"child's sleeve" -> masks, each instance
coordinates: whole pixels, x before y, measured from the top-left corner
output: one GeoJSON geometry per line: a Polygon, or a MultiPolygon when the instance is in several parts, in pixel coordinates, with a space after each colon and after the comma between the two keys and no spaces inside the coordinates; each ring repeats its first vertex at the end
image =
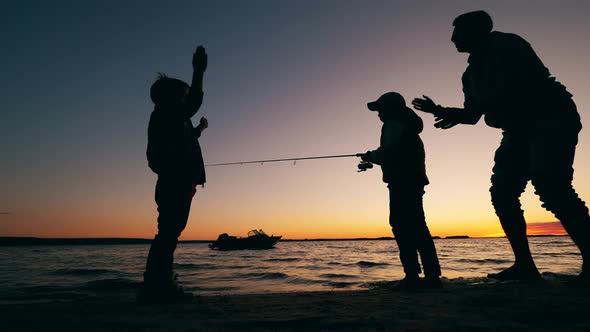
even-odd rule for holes
{"type": "Polygon", "coordinates": [[[147,155],[148,165],[153,172],[159,175],[166,173],[174,172],[175,169],[181,162],[182,151],[180,150],[180,146],[175,138],[176,135],[175,128],[170,122],[162,121],[162,119],[151,119],[148,129],[148,144],[146,153],[147,155]]]}
{"type": "Polygon", "coordinates": [[[204,93],[202,90],[196,91],[192,91],[192,89],[189,98],[189,104],[190,110],[191,112],[195,112],[199,110],[201,106],[203,101],[204,93]]]}
{"type": "Polygon", "coordinates": [[[391,155],[394,153],[403,133],[403,128],[401,124],[397,122],[391,122],[384,125],[382,130],[380,147],[375,150],[370,152],[370,160],[374,163],[380,165],[391,159],[391,155]]]}

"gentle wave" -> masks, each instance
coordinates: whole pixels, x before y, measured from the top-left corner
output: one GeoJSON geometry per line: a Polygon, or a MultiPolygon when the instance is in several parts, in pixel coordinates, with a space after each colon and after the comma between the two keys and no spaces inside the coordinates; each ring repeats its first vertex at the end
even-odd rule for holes
{"type": "MultiPolygon", "coordinates": [[[[174,265],[175,269],[180,270],[207,270],[230,269],[250,269],[253,267],[246,265],[218,265],[207,263],[200,264],[194,263],[175,263],[174,265]]],[[[259,267],[260,269],[264,269],[266,267],[259,267]]]]}
{"type": "MultiPolygon", "coordinates": [[[[175,268],[180,275],[179,282],[187,289],[203,295],[214,294],[234,294],[258,292],[351,289],[364,289],[377,286],[373,282],[399,280],[404,276],[402,267],[396,253],[397,246],[387,241],[377,241],[366,244],[356,241],[338,243],[317,241],[313,243],[284,242],[274,250],[227,252],[211,251],[206,244],[188,244],[178,247],[175,268]]],[[[88,247],[70,246],[56,247],[38,252],[29,249],[7,248],[0,251],[0,301],[8,297],[18,298],[22,301],[66,301],[87,296],[114,296],[120,294],[131,295],[139,285],[145,266],[145,259],[149,246],[133,245],[121,250],[121,246],[103,246],[89,252],[88,247]],[[71,266],[63,264],[68,262],[72,262],[71,266]]],[[[454,279],[443,281],[450,286],[462,283],[466,285],[495,282],[485,277],[489,271],[512,264],[512,256],[509,243],[503,238],[486,240],[485,246],[478,240],[440,241],[436,243],[444,276],[454,279]],[[495,247],[491,253],[489,247],[495,247]]],[[[574,243],[567,237],[531,240],[536,262],[540,271],[550,271],[555,273],[543,273],[543,278],[550,283],[561,284],[579,274],[582,260],[574,243]]]]}
{"type": "Polygon", "coordinates": [[[83,299],[88,298],[88,295],[80,293],[81,292],[72,291],[70,292],[59,292],[47,294],[24,294],[13,296],[4,297],[0,298],[2,302],[6,301],[6,304],[12,304],[20,302],[30,303],[43,302],[47,302],[47,303],[59,301],[70,301],[79,300],[83,299]]]}
{"type": "Polygon", "coordinates": [[[38,286],[24,287],[20,289],[21,291],[29,293],[50,293],[67,291],[72,289],[72,287],[63,286],[57,285],[40,285],[38,286]]]}
{"type": "Polygon", "coordinates": [[[460,259],[455,259],[456,262],[467,263],[475,263],[479,264],[484,263],[490,263],[499,264],[510,263],[514,262],[510,260],[498,259],[472,259],[458,258],[460,259]]]}
{"type": "Polygon", "coordinates": [[[298,277],[292,277],[288,279],[288,282],[291,284],[301,284],[305,285],[320,284],[324,284],[326,280],[310,279],[298,277]]]}
{"type": "Polygon", "coordinates": [[[269,262],[290,262],[299,261],[302,259],[298,258],[273,258],[269,259],[265,259],[262,261],[269,262]]]}
{"type": "Polygon", "coordinates": [[[334,282],[330,281],[332,282],[327,282],[323,284],[330,287],[339,288],[346,288],[354,286],[358,284],[357,282],[334,282]]]}
{"type": "MultiPolygon", "coordinates": [[[[463,286],[485,284],[494,284],[499,282],[495,280],[488,278],[481,277],[463,278],[458,278],[450,279],[443,277],[441,279],[445,287],[454,285],[459,286],[463,286]]],[[[395,288],[399,283],[401,279],[399,280],[393,280],[369,282],[363,285],[371,290],[382,289],[390,289],[395,288]]]]}
{"type": "Polygon", "coordinates": [[[546,255],[551,257],[555,257],[572,256],[578,256],[581,254],[578,252],[544,252],[543,255],[546,255]]]}
{"type": "Polygon", "coordinates": [[[124,278],[115,278],[111,279],[94,280],[88,282],[81,288],[91,290],[117,290],[135,288],[140,284],[140,282],[124,278]]]}
{"type": "Polygon", "coordinates": [[[205,286],[193,286],[191,287],[187,287],[185,288],[189,291],[208,291],[212,292],[227,291],[233,291],[241,289],[240,287],[236,286],[222,286],[214,287],[216,286],[211,287],[205,286]]]}
{"type": "Polygon", "coordinates": [[[307,270],[323,270],[328,269],[324,266],[315,264],[311,264],[303,267],[304,268],[307,270]]]}
{"type": "Polygon", "coordinates": [[[279,272],[263,273],[258,273],[255,272],[251,273],[245,273],[238,275],[241,277],[249,278],[266,279],[285,279],[289,277],[287,274],[279,272]]]}
{"type": "Polygon", "coordinates": [[[570,281],[577,277],[574,275],[569,275],[560,273],[544,272],[543,271],[542,276],[545,280],[556,282],[565,282],[570,281]]]}
{"type": "Polygon", "coordinates": [[[336,279],[347,278],[358,278],[358,277],[354,275],[342,274],[336,274],[330,273],[328,274],[323,274],[319,275],[319,277],[326,278],[332,278],[336,279]]]}
{"type": "Polygon", "coordinates": [[[213,264],[203,263],[205,264],[185,263],[175,263],[174,265],[175,269],[180,269],[178,270],[185,269],[217,269],[220,267],[213,264]]]}
{"type": "Polygon", "coordinates": [[[70,286],[46,285],[39,285],[41,286],[24,287],[12,290],[13,291],[4,294],[0,298],[1,301],[32,302],[46,302],[63,301],[78,300],[87,296],[87,295],[81,293],[76,287],[70,286]]]}
{"type": "Polygon", "coordinates": [[[63,275],[76,275],[80,276],[99,275],[107,274],[112,273],[117,273],[118,271],[111,270],[105,269],[99,269],[71,268],[65,268],[63,269],[59,269],[52,272],[52,274],[63,275]]]}
{"type": "Polygon", "coordinates": [[[349,249],[349,247],[336,245],[328,245],[327,248],[332,249],[349,249]]]}
{"type": "Polygon", "coordinates": [[[381,266],[390,265],[389,263],[379,262],[364,261],[360,261],[355,264],[361,267],[374,267],[381,266]]]}

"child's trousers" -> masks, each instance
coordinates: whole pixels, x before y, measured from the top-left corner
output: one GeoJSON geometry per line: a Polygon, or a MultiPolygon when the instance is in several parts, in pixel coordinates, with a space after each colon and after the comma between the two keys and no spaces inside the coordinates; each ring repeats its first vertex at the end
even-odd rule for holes
{"type": "Polygon", "coordinates": [[[389,221],[399,249],[400,259],[404,269],[405,274],[409,276],[415,276],[419,275],[421,271],[418,259],[419,252],[425,276],[430,277],[437,277],[441,275],[441,271],[435,246],[425,220],[423,205],[424,186],[412,184],[396,184],[388,184],[390,204],[390,212],[389,221]]]}
{"type": "Polygon", "coordinates": [[[152,242],[148,256],[144,280],[146,284],[157,286],[158,285],[164,285],[172,282],[173,264],[173,256],[178,242],[178,238],[185,227],[187,223],[192,201],[195,191],[195,187],[191,180],[187,179],[172,177],[168,178],[164,177],[159,177],[156,185],[155,196],[159,214],[158,219],[158,232],[152,242]]]}

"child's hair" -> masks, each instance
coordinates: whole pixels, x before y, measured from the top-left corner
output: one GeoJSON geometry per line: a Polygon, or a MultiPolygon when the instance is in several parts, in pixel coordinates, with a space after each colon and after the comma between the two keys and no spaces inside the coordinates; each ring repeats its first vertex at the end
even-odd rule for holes
{"type": "Polygon", "coordinates": [[[160,106],[168,105],[176,102],[181,99],[184,95],[187,88],[189,88],[189,85],[183,81],[178,79],[168,77],[163,73],[158,73],[157,79],[152,85],[150,89],[150,96],[155,105],[160,106]]]}

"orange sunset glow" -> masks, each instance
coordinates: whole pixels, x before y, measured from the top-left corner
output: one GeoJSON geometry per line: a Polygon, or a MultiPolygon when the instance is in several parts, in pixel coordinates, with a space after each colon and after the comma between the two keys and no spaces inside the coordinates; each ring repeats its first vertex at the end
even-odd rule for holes
{"type": "MultiPolygon", "coordinates": [[[[189,81],[191,73],[191,56],[196,44],[206,45],[210,64],[204,76],[204,103],[193,121],[205,115],[210,123],[200,140],[206,163],[358,153],[378,147],[381,124],[375,113],[367,111],[365,104],[387,91],[399,91],[408,101],[426,94],[442,105],[462,106],[461,76],[467,64],[467,55],[458,53],[450,41],[453,17],[470,10],[485,9],[494,17],[497,30],[518,33],[527,39],[553,74],[572,92],[584,125],[576,151],[574,186],[582,199],[590,201],[590,75],[587,12],[579,9],[581,3],[506,6],[495,2],[460,1],[448,6],[441,3],[403,5],[393,1],[365,4],[297,6],[295,2],[276,4],[271,8],[256,8],[241,4],[231,9],[194,3],[199,21],[185,12],[113,9],[118,15],[105,28],[99,14],[53,21],[51,17],[34,18],[40,29],[29,28],[34,19],[10,21],[19,37],[10,42],[5,77],[10,77],[10,85],[4,87],[1,156],[0,223],[0,236],[152,238],[156,232],[155,175],[149,170],[145,156],[148,119],[153,108],[148,91],[158,72],[189,81]],[[246,14],[257,13],[260,19],[250,20],[246,14]]],[[[221,233],[243,236],[252,228],[289,239],[322,238],[355,238],[392,236],[388,221],[388,193],[378,168],[357,174],[358,158],[337,159],[207,168],[207,184],[197,190],[183,240],[214,239],[221,233]]],[[[483,124],[436,130],[432,116],[421,113],[425,128],[421,135],[425,145],[427,174],[430,180],[423,202],[427,220],[432,236],[467,235],[473,237],[504,236],[491,204],[489,190],[494,153],[502,133],[483,124]]],[[[555,217],[544,209],[530,184],[522,197],[529,235],[565,234],[555,217]]]]}

